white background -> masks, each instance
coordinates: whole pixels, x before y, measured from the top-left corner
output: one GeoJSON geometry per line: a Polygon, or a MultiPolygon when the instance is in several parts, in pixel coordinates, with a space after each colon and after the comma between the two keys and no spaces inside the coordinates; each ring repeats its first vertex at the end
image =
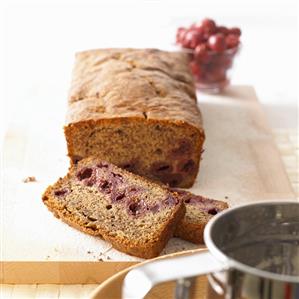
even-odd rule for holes
{"type": "Polygon", "coordinates": [[[298,53],[297,37],[298,33],[296,0],[254,0],[242,1],[234,0],[218,1],[212,0],[198,1],[140,1],[6,1],[2,7],[2,61],[1,65],[3,94],[2,99],[2,132],[7,123],[36,124],[40,121],[50,121],[57,116],[61,117],[62,113],[57,113],[51,103],[61,103],[57,107],[65,108],[67,94],[74,55],[76,51],[92,48],[105,47],[154,47],[173,50],[176,27],[188,25],[205,17],[211,17],[221,24],[241,27],[243,48],[234,68],[232,84],[252,85],[256,88],[259,98],[264,105],[272,127],[295,127],[297,119],[298,53]]]}
{"type": "MultiPolygon", "coordinates": [[[[67,94],[75,51],[101,47],[154,47],[173,50],[176,28],[206,17],[214,18],[220,24],[242,27],[242,37],[243,49],[233,71],[233,84],[253,85],[256,89],[259,97],[265,108],[270,121],[273,127],[296,127],[298,73],[297,68],[298,58],[296,0],[251,0],[159,1],[47,1],[8,1],[4,3],[0,20],[1,40],[1,85],[3,93],[1,97],[1,134],[9,124],[16,124],[33,133],[39,131],[32,140],[39,146],[27,146],[27,151],[38,157],[35,163],[25,159],[24,174],[17,167],[10,173],[23,196],[35,202],[31,205],[17,196],[8,199],[18,203],[19,211],[24,218],[29,213],[23,213],[26,208],[38,212],[32,221],[19,221],[20,217],[15,217],[14,225],[24,224],[18,236],[12,235],[15,243],[11,243],[12,248],[26,240],[31,244],[32,239],[45,249],[40,251],[41,259],[45,257],[44,252],[48,249],[46,240],[58,240],[56,233],[64,234],[64,230],[46,209],[40,205],[39,197],[46,184],[58,177],[58,172],[63,174],[67,167],[67,161],[60,156],[57,163],[55,152],[61,153],[65,145],[61,127],[64,121],[67,94]],[[43,239],[36,238],[37,232],[30,234],[36,223],[48,224],[50,235],[43,234],[43,239]],[[36,184],[22,184],[21,179],[33,173],[40,181],[36,184]],[[45,148],[45,140],[52,142],[51,146],[45,148]],[[28,196],[33,189],[37,196],[28,196]],[[49,164],[55,166],[48,171],[49,164]],[[43,138],[38,134],[43,131],[43,138]],[[20,236],[21,231],[26,233],[20,236]]],[[[51,252],[51,258],[71,258],[66,243],[71,245],[82,239],[75,237],[69,240],[65,238],[59,253],[51,252]],[[61,254],[61,250],[66,250],[66,255],[61,254]]],[[[86,254],[85,246],[98,246],[96,239],[84,235],[84,240],[90,240],[78,249],[86,254]]],[[[65,234],[81,234],[76,231],[70,232],[69,228],[65,227],[65,234]]],[[[31,253],[30,248],[22,249],[26,255],[31,253]]],[[[6,213],[7,217],[16,213],[6,213]]],[[[76,245],[71,248],[77,250],[76,245]]],[[[4,216],[0,220],[5,221],[4,216]]]]}

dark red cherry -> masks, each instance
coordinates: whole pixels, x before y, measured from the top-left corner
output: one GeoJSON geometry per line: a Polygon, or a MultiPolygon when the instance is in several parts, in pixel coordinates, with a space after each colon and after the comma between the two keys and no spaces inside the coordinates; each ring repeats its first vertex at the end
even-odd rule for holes
{"type": "Polygon", "coordinates": [[[214,20],[206,18],[207,19],[202,20],[201,25],[202,28],[203,26],[204,31],[209,34],[213,34],[216,30],[216,24],[214,20]]]}
{"type": "Polygon", "coordinates": [[[94,169],[86,167],[84,168],[83,168],[79,171],[77,173],[77,177],[80,181],[86,179],[86,178],[90,178],[92,176],[93,170],[94,169]]]}
{"type": "Polygon", "coordinates": [[[230,49],[233,48],[237,47],[239,44],[239,36],[234,34],[230,34],[228,35],[227,35],[225,39],[227,47],[228,48],[230,49]]]}
{"type": "Polygon", "coordinates": [[[222,52],[226,49],[226,45],[225,38],[224,34],[220,33],[218,33],[209,37],[208,42],[208,47],[212,50],[218,53],[222,52]]]}
{"type": "Polygon", "coordinates": [[[205,43],[202,43],[197,46],[194,51],[194,55],[196,60],[202,63],[208,63],[210,59],[210,56],[208,52],[208,49],[205,43]]]}
{"type": "Polygon", "coordinates": [[[241,36],[241,29],[236,27],[229,29],[229,34],[233,34],[239,36],[241,36]]]}
{"type": "Polygon", "coordinates": [[[216,82],[225,81],[226,79],[226,68],[214,67],[216,68],[213,68],[208,71],[207,70],[206,77],[207,81],[211,83],[216,82]]]}
{"type": "Polygon", "coordinates": [[[216,30],[218,32],[216,33],[221,33],[225,35],[227,35],[229,33],[229,29],[227,27],[223,26],[218,26],[216,30]]]}
{"type": "Polygon", "coordinates": [[[192,73],[196,76],[200,76],[201,74],[201,69],[198,62],[197,62],[193,60],[193,61],[190,62],[190,66],[192,73]]]}
{"type": "Polygon", "coordinates": [[[185,47],[193,49],[202,41],[203,35],[198,32],[195,30],[191,30],[187,32],[184,38],[184,42],[183,46],[185,47]],[[186,43],[186,46],[185,45],[186,43]]]}
{"type": "Polygon", "coordinates": [[[186,28],[181,27],[177,29],[176,38],[176,43],[181,44],[183,42],[184,38],[185,35],[187,31],[186,28]]]}

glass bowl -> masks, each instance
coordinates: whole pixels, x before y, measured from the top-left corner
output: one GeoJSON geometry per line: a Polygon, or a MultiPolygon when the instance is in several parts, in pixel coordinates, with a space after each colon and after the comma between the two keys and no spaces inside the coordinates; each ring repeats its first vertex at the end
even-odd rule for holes
{"type": "Polygon", "coordinates": [[[209,93],[218,93],[222,91],[225,87],[229,85],[230,81],[231,71],[235,57],[240,51],[240,45],[236,46],[238,47],[228,49],[220,53],[212,52],[208,51],[203,55],[199,57],[194,54],[194,50],[190,49],[182,48],[185,53],[186,51],[189,55],[190,63],[191,70],[194,76],[196,87],[201,91],[209,93]]]}

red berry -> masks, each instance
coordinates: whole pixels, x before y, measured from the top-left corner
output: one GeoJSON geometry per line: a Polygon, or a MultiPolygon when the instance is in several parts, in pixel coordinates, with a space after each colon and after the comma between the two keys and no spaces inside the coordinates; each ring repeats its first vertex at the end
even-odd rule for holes
{"type": "Polygon", "coordinates": [[[200,43],[202,39],[202,35],[198,32],[195,30],[191,30],[187,32],[184,38],[184,40],[188,46],[188,48],[192,48],[193,49],[200,43]]]}
{"type": "Polygon", "coordinates": [[[214,20],[210,19],[204,19],[201,23],[201,27],[203,27],[204,31],[209,34],[211,34],[215,32],[216,30],[216,24],[214,20]]]}
{"type": "Polygon", "coordinates": [[[192,39],[192,34],[190,34],[190,31],[186,30],[185,34],[182,36],[181,45],[186,48],[191,48],[190,45],[190,43],[192,39]]]}
{"type": "Polygon", "coordinates": [[[196,29],[196,23],[192,23],[189,28],[190,29],[196,29]]]}
{"type": "Polygon", "coordinates": [[[234,34],[230,34],[226,36],[225,40],[226,44],[229,49],[237,47],[239,43],[239,36],[238,36],[234,34]]]}
{"type": "Polygon", "coordinates": [[[201,42],[204,41],[204,37],[206,33],[205,32],[203,28],[204,27],[199,26],[201,27],[194,27],[194,31],[195,29],[196,33],[197,31],[200,37],[200,41],[201,39],[200,43],[201,42]]]}
{"type": "Polygon", "coordinates": [[[230,29],[229,28],[229,33],[232,34],[239,36],[241,36],[241,32],[240,28],[235,27],[230,29]]]}
{"type": "Polygon", "coordinates": [[[197,46],[194,51],[194,55],[196,60],[202,63],[208,63],[210,59],[210,56],[208,52],[208,49],[205,43],[202,43],[197,46]]]}
{"type": "Polygon", "coordinates": [[[224,33],[222,34],[227,35],[229,33],[229,29],[227,27],[223,26],[219,26],[219,28],[218,26],[216,30],[218,34],[219,33],[224,33]]]}
{"type": "Polygon", "coordinates": [[[215,67],[210,69],[209,69],[206,74],[206,77],[207,81],[212,83],[215,82],[224,81],[226,78],[226,69],[224,68],[215,67]]]}
{"type": "Polygon", "coordinates": [[[196,76],[200,76],[201,74],[201,70],[199,64],[195,61],[194,60],[190,62],[190,66],[192,73],[196,76]]]}
{"type": "Polygon", "coordinates": [[[193,29],[194,29],[202,33],[204,33],[204,29],[201,22],[193,24],[193,29]]]}
{"type": "Polygon", "coordinates": [[[231,67],[232,66],[233,56],[229,55],[219,55],[218,61],[217,61],[219,66],[227,69],[231,67]]]}
{"type": "Polygon", "coordinates": [[[176,43],[181,44],[183,40],[187,30],[186,29],[186,28],[181,27],[177,29],[176,38],[176,43]]]}
{"type": "Polygon", "coordinates": [[[217,33],[209,37],[208,41],[208,45],[210,49],[214,51],[219,53],[224,51],[226,48],[225,36],[221,33],[217,33]]]}
{"type": "Polygon", "coordinates": [[[204,40],[206,43],[211,35],[210,33],[204,33],[204,40]]]}
{"type": "Polygon", "coordinates": [[[203,34],[196,31],[194,39],[195,41],[194,46],[193,48],[195,49],[197,45],[198,45],[204,41],[204,36],[203,34]]]}

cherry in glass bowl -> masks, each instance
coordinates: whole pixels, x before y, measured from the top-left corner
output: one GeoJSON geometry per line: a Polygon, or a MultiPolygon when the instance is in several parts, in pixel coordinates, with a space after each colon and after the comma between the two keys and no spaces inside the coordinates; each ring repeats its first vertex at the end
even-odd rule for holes
{"type": "Polygon", "coordinates": [[[189,55],[190,63],[190,67],[193,74],[197,89],[210,93],[218,93],[222,91],[230,82],[231,70],[235,56],[240,51],[240,45],[238,47],[227,49],[220,53],[208,51],[202,55],[197,54],[196,50],[184,49],[189,55]]]}
{"type": "Polygon", "coordinates": [[[236,55],[240,50],[240,42],[241,30],[238,28],[229,28],[222,26],[218,26],[213,19],[205,19],[200,22],[193,24],[188,28],[184,28],[182,27],[177,30],[176,43],[181,46],[182,50],[188,53],[190,61],[190,66],[198,89],[210,93],[217,93],[223,90],[230,82],[230,72],[236,55]]]}

